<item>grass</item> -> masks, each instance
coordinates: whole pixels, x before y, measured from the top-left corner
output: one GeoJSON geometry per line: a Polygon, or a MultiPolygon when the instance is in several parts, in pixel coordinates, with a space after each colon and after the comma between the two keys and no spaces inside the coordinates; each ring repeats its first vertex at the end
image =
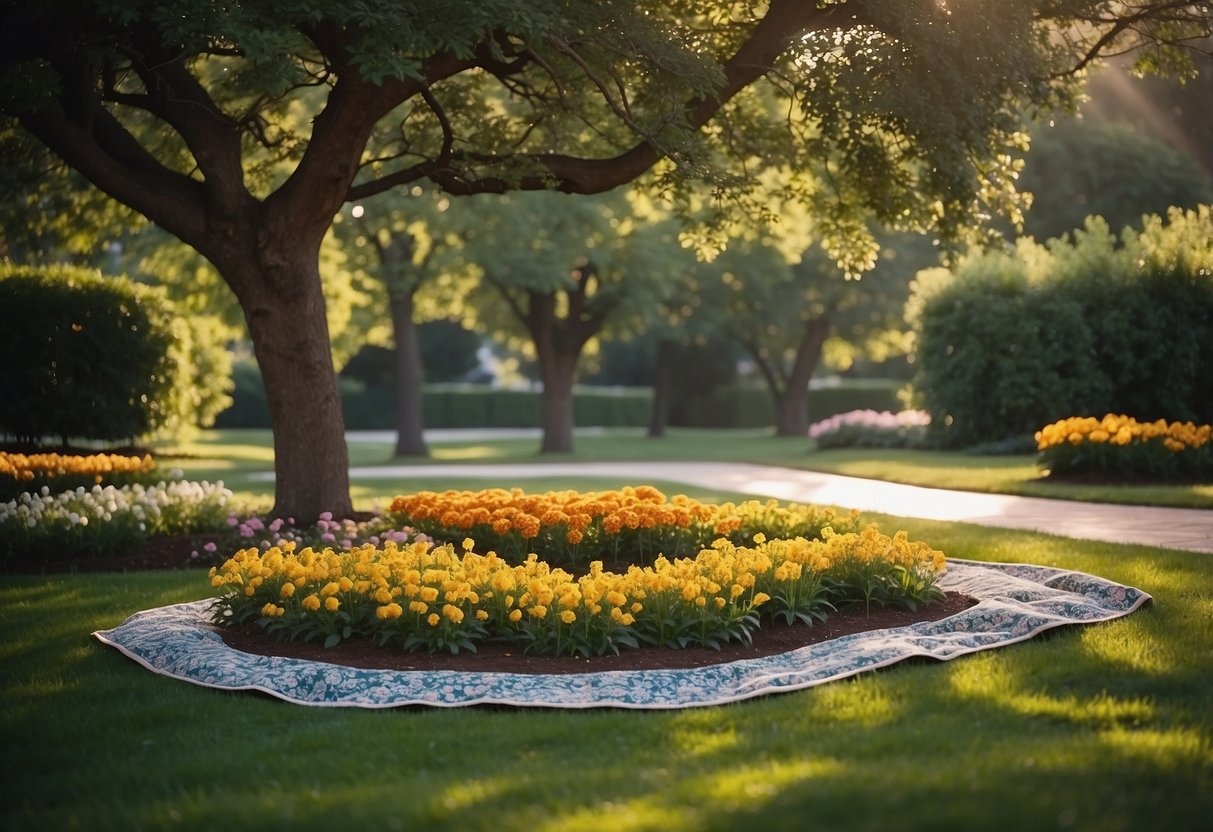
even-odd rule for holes
{"type": "MultiPolygon", "coordinates": [[[[1050,483],[1030,456],[974,456],[951,452],[862,449],[815,451],[807,439],[778,437],[765,430],[704,430],[678,429],[659,439],[650,439],[637,431],[620,430],[577,436],[574,454],[538,454],[538,440],[514,438],[433,443],[430,458],[393,460],[391,443],[355,441],[349,443],[351,466],[478,464],[616,461],[735,461],[782,466],[933,487],[1110,503],[1203,508],[1213,508],[1213,483],[1165,485],[1093,485],[1050,483]]],[[[166,449],[186,456],[163,459],[163,464],[182,468],[191,479],[224,480],[244,502],[264,501],[265,482],[254,479],[253,474],[273,469],[273,454],[268,430],[209,431],[197,440],[166,449]]],[[[376,490],[388,494],[416,489],[418,480],[403,476],[390,481],[372,480],[354,482],[353,493],[360,505],[369,506],[376,490]]]]}
{"type": "MultiPolygon", "coordinates": [[[[425,709],[375,711],[301,708],[249,693],[219,692],[161,678],[87,637],[140,609],[206,596],[209,588],[202,572],[1,577],[0,726],[7,745],[0,829],[186,829],[347,828],[454,830],[575,830],[881,829],[1062,828],[1082,830],[1201,827],[1213,810],[1213,715],[1208,692],[1213,673],[1213,573],[1205,556],[1145,547],[1072,541],[1041,535],[870,515],[887,531],[903,527],[956,557],[1036,563],[1078,569],[1144,588],[1156,603],[1110,623],[1058,631],[1022,644],[941,664],[908,663],[839,683],[722,707],[669,712],[425,709]]],[[[552,481],[551,485],[608,488],[612,483],[552,481]]]]}
{"type": "MultiPolygon", "coordinates": [[[[1081,570],[1142,588],[1156,597],[1153,605],[1110,623],[1056,631],[1019,645],[938,664],[911,662],[842,682],[723,707],[665,712],[475,709],[305,709],[251,693],[220,692],[157,677],[88,637],[139,610],[209,595],[203,572],[0,577],[0,725],[6,744],[0,829],[186,829],[349,828],[464,830],[800,830],[809,825],[851,829],[1065,828],[1070,829],[1199,828],[1213,810],[1213,568],[1198,554],[869,514],[886,532],[904,528],[955,557],[1041,564],[1081,570]]],[[[971,487],[1032,477],[1030,460],[863,452],[810,453],[803,442],[752,432],[679,432],[658,443],[636,436],[582,437],[573,459],[733,459],[827,469],[863,476],[942,478],[921,483],[971,487]]],[[[225,479],[249,502],[267,503],[266,484],[251,475],[273,466],[267,433],[226,431],[206,434],[175,461],[192,478],[225,479]]],[[[533,440],[435,445],[435,462],[537,462],[533,440]]],[[[418,478],[355,481],[355,498],[365,504],[418,486],[418,478]]],[[[531,489],[617,487],[622,482],[553,476],[526,481],[531,489]]],[[[382,443],[351,443],[353,465],[388,465],[392,448],[382,443]]],[[[704,499],[733,499],[742,495],[654,483],[704,499]]],[[[446,477],[442,487],[477,488],[510,482],[446,477]]],[[[1164,499],[1175,500],[1184,489],[1164,489],[1164,499]]]]}

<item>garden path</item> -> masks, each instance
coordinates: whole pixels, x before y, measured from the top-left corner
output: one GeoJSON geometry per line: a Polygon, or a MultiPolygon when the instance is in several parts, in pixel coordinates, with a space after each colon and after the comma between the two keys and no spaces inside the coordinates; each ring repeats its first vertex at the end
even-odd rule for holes
{"type": "MultiPolygon", "coordinates": [[[[661,480],[800,502],[843,507],[915,518],[969,523],[1002,528],[1028,530],[1087,540],[1148,545],[1213,554],[1213,510],[1114,505],[936,489],[764,465],[711,462],[635,462],[575,462],[475,465],[455,464],[359,467],[350,470],[351,479],[470,477],[519,480],[537,477],[605,477],[637,481],[661,480]]],[[[375,434],[351,434],[353,440],[376,441],[375,434]]]]}

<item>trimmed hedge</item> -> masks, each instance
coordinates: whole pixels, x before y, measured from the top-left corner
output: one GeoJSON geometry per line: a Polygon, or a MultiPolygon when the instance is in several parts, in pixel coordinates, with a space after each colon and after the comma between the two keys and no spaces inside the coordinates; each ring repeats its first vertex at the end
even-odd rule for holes
{"type": "Polygon", "coordinates": [[[175,339],[173,307],[161,294],[123,278],[104,278],[98,273],[68,266],[28,267],[0,263],[0,355],[4,356],[5,370],[0,375],[0,430],[27,444],[37,444],[43,437],[127,440],[146,434],[166,424],[173,414],[174,386],[179,368],[173,352],[175,339]]]}
{"type": "Polygon", "coordinates": [[[1213,422],[1213,213],[1204,206],[1197,211],[1171,211],[1166,225],[1158,218],[1148,218],[1140,234],[1127,230],[1118,240],[1097,217],[1071,241],[1055,239],[1045,247],[1024,239],[1013,252],[995,251],[966,258],[954,271],[936,270],[919,274],[909,312],[917,331],[915,398],[931,414],[933,436],[946,445],[956,447],[1030,436],[1040,427],[1076,413],[1121,413],[1144,420],[1213,422]]]}
{"type": "MultiPolygon", "coordinates": [[[[541,421],[539,391],[502,390],[473,385],[427,385],[423,390],[423,417],[426,428],[538,427],[541,421]]],[[[580,388],[574,393],[575,423],[580,426],[641,427],[648,425],[652,396],[649,390],[600,390],[580,388]]],[[[339,382],[346,427],[351,430],[391,430],[395,428],[395,394],[390,388],[368,385],[343,377],[339,382]]],[[[233,376],[235,383],[232,406],[217,417],[216,426],[222,428],[269,428],[269,415],[260,374],[254,361],[241,361],[235,366],[233,376]]]]}
{"type": "MultiPolygon", "coordinates": [[[[541,423],[541,392],[535,391],[502,390],[479,385],[426,385],[423,389],[423,419],[426,428],[538,427],[541,423]]],[[[773,426],[774,410],[766,389],[729,387],[698,398],[676,426],[715,428],[773,426]]],[[[574,393],[575,424],[581,426],[646,428],[652,411],[651,389],[578,387],[574,393]]],[[[901,382],[894,380],[865,380],[809,390],[809,412],[813,421],[854,409],[901,410],[898,394],[901,382]]],[[[347,430],[391,430],[395,428],[395,399],[393,390],[342,377],[339,381],[347,430]]],[[[234,368],[234,404],[216,419],[217,428],[269,428],[269,418],[260,374],[254,361],[239,361],[234,368]]]]}
{"type": "MultiPolygon", "coordinates": [[[[775,422],[775,408],[770,396],[765,388],[732,386],[695,399],[677,426],[704,428],[752,428],[772,426],[775,422]]],[[[836,414],[856,410],[896,411],[902,409],[897,393],[903,383],[893,380],[868,380],[855,383],[844,382],[836,386],[811,388],[808,395],[808,412],[810,421],[817,421],[836,414]]]]}

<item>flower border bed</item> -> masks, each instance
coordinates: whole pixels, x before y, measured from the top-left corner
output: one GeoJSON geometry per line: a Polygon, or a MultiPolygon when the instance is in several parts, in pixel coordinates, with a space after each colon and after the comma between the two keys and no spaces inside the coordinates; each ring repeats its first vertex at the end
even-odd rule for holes
{"type": "Polygon", "coordinates": [[[945,661],[977,651],[1013,644],[1059,626],[1104,621],[1126,615],[1152,599],[1143,591],[1080,572],[1030,565],[951,560],[939,586],[979,599],[977,606],[939,621],[851,635],[774,656],[690,669],[603,672],[558,675],[439,671],[397,671],[358,669],[316,661],[252,655],[229,648],[209,621],[210,598],[134,614],[116,629],[94,632],[94,637],[161,675],[224,690],[256,690],[295,704],[308,706],[382,708],[418,705],[449,707],[486,704],[577,709],[599,707],[666,709],[718,705],[778,692],[798,690],[919,657],[945,661]]]}

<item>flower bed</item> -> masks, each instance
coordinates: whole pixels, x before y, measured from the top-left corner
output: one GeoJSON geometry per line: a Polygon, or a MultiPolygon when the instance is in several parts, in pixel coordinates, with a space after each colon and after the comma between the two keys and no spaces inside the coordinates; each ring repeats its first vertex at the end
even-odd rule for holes
{"type": "Polygon", "coordinates": [[[80,487],[54,494],[45,485],[38,491],[24,492],[15,499],[0,504],[0,558],[45,556],[52,559],[83,555],[106,556],[143,545],[151,535],[187,533],[219,528],[227,515],[232,492],[220,484],[178,480],[149,486],[140,485],[80,487]]]}
{"type": "MultiPolygon", "coordinates": [[[[226,627],[253,623],[282,640],[337,642],[356,636],[410,650],[460,652],[486,639],[509,642],[535,654],[601,655],[643,645],[718,647],[729,641],[746,642],[762,621],[813,623],[824,619],[830,610],[849,604],[898,604],[911,607],[942,597],[936,583],[945,566],[943,554],[900,533],[890,537],[871,527],[841,532],[822,524],[812,535],[769,538],[759,529],[744,543],[719,535],[708,547],[674,549],[615,573],[595,559],[580,576],[531,555],[512,559],[467,537],[457,551],[451,543],[370,544],[347,551],[301,549],[292,546],[243,549],[210,574],[217,593],[213,621],[226,627]]],[[[687,514],[645,525],[611,520],[638,504],[654,505],[653,517],[667,503],[657,490],[641,488],[576,496],[574,491],[531,496],[517,492],[479,492],[513,506],[600,506],[585,522],[540,515],[538,525],[513,514],[493,532],[504,542],[541,540],[543,530],[564,530],[565,546],[633,544],[636,530],[648,528],[651,540],[689,541],[691,528],[735,535],[744,526],[770,521],[772,530],[812,526],[830,514],[812,507],[750,503],[714,507],[675,499],[687,514]],[[567,542],[572,531],[583,532],[576,544],[567,542]]],[[[431,506],[441,519],[443,502],[469,507],[469,492],[399,498],[392,506],[397,513],[412,505],[410,520],[420,528],[427,520],[415,506],[431,506]]],[[[429,534],[460,527],[457,511],[445,526],[426,529],[429,534]]]]}
{"type": "Polygon", "coordinates": [[[775,500],[710,505],[679,495],[669,498],[651,485],[598,492],[564,491],[530,495],[517,488],[473,491],[422,492],[396,498],[388,509],[396,525],[409,527],[439,541],[456,542],[470,536],[486,549],[517,560],[532,552],[541,552],[551,565],[576,566],[597,559],[617,559],[621,554],[643,566],[659,553],[695,553],[721,536],[735,543],[747,542],[759,533],[773,538],[818,537],[826,526],[843,533],[859,529],[858,512],[839,513],[834,510],[795,504],[782,506],[775,500]]]}
{"type": "Polygon", "coordinates": [[[1159,419],[1153,422],[1140,422],[1129,416],[1109,414],[1100,419],[1089,417],[1070,417],[1046,426],[1035,434],[1040,464],[1054,475],[1097,473],[1146,476],[1162,479],[1213,478],[1213,426],[1159,419]]]}
{"type": "Polygon", "coordinates": [[[903,411],[895,414],[889,411],[854,410],[835,415],[812,424],[809,429],[809,437],[815,440],[819,449],[855,447],[890,448],[912,448],[923,445],[931,418],[926,412],[915,410],[903,411]]]}
{"type": "Polygon", "coordinates": [[[136,456],[113,454],[95,454],[89,455],[46,453],[27,454],[0,452],[0,498],[10,498],[26,491],[37,492],[44,486],[56,492],[68,491],[81,486],[87,487],[103,484],[131,484],[149,475],[156,466],[152,455],[136,456]]]}

